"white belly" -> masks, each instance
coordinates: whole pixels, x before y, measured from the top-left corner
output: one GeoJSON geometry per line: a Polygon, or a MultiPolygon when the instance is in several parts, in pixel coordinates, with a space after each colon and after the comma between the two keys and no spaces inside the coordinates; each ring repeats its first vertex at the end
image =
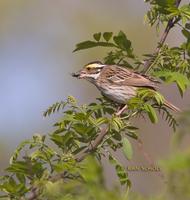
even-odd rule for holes
{"type": "Polygon", "coordinates": [[[135,87],[121,86],[116,86],[113,88],[108,88],[110,89],[104,88],[99,88],[100,90],[103,94],[104,95],[111,100],[120,104],[126,104],[128,100],[136,95],[136,89],[135,87]]]}

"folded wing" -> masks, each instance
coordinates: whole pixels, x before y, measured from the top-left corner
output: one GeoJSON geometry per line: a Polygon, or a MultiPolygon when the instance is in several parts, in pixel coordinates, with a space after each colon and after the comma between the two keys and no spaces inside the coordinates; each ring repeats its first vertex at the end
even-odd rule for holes
{"type": "Polygon", "coordinates": [[[134,72],[122,67],[114,66],[109,66],[112,70],[109,69],[109,73],[107,73],[107,80],[109,80],[112,84],[123,85],[131,86],[142,87],[146,87],[150,88],[155,89],[159,86],[157,86],[158,81],[152,79],[147,76],[142,75],[138,73],[134,72]]]}

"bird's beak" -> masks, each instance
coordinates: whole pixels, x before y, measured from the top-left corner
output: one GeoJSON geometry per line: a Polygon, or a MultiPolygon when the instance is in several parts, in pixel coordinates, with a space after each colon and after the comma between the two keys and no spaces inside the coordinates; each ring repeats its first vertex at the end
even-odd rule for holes
{"type": "Polygon", "coordinates": [[[84,77],[85,73],[85,72],[81,70],[75,73],[72,73],[72,76],[78,78],[78,79],[82,79],[84,77]]]}
{"type": "Polygon", "coordinates": [[[80,73],[78,72],[70,74],[74,77],[79,78],[80,78],[80,73]]]}

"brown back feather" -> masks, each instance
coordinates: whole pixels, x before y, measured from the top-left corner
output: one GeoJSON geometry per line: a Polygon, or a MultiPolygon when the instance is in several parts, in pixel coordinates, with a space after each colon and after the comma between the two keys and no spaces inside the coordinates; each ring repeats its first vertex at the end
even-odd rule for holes
{"type": "Polygon", "coordinates": [[[139,87],[145,87],[150,88],[155,90],[158,86],[157,85],[158,81],[156,81],[147,76],[145,76],[127,69],[122,67],[120,67],[113,65],[109,65],[111,66],[107,66],[102,69],[103,76],[106,76],[107,80],[111,82],[113,84],[119,85],[123,85],[139,87]]]}

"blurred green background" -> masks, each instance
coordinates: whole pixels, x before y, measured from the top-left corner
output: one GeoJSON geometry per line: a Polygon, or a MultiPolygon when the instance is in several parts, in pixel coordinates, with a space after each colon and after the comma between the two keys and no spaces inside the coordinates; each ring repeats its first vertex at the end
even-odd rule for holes
{"type": "MultiPolygon", "coordinates": [[[[93,34],[97,32],[111,31],[117,33],[122,29],[132,42],[136,54],[140,56],[146,53],[152,53],[159,38],[154,28],[152,29],[147,25],[143,23],[144,15],[148,8],[144,1],[136,0],[95,0],[77,0],[43,0],[39,1],[35,0],[30,1],[22,0],[0,0],[0,87],[1,95],[0,102],[1,106],[0,113],[0,166],[1,172],[8,164],[9,158],[12,152],[21,141],[28,138],[35,133],[47,133],[52,130],[51,125],[54,119],[44,119],[41,114],[48,106],[57,101],[63,100],[69,95],[73,95],[78,99],[80,103],[87,103],[93,101],[100,95],[96,88],[87,82],[73,79],[70,74],[79,69],[85,64],[91,61],[100,60],[105,56],[106,49],[94,49],[87,51],[72,53],[76,43],[86,40],[91,39],[93,34]]],[[[172,131],[162,119],[157,125],[152,125],[145,119],[136,119],[135,122],[140,128],[140,135],[144,143],[144,148],[151,155],[154,160],[158,160],[167,157],[170,148],[172,131]]],[[[145,194],[158,193],[164,185],[163,179],[154,172],[131,172],[129,174],[133,183],[133,190],[137,192],[141,192],[145,194]]],[[[171,101],[185,111],[189,106],[189,91],[185,94],[182,100],[174,86],[165,85],[161,87],[161,92],[171,101]]],[[[121,156],[121,161],[126,166],[148,165],[148,164],[134,142],[135,153],[133,161],[125,161],[121,156]]],[[[108,188],[117,183],[117,179],[106,161],[104,163],[104,170],[108,188]]],[[[173,45],[177,44],[183,39],[180,33],[175,28],[168,37],[167,42],[173,45]]]]}

